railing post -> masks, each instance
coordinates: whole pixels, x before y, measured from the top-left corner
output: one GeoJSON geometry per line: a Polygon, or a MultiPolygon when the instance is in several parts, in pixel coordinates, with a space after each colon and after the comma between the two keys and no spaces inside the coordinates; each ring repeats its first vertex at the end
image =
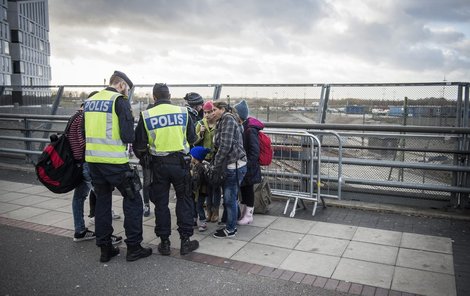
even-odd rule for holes
{"type": "MultiPolygon", "coordinates": [[[[63,95],[64,90],[64,86],[60,86],[58,90],[57,94],[52,107],[51,114],[52,115],[56,115],[58,107],[60,104],[61,99],[63,95]]],[[[52,126],[52,124],[51,123],[47,123],[45,127],[46,130],[50,130],[52,126]]],[[[45,131],[42,136],[43,138],[47,138],[49,136],[49,132],[45,131]]],[[[44,143],[39,144],[40,150],[43,150],[46,144],[44,143]]]]}
{"type": "Polygon", "coordinates": [[[320,99],[320,103],[318,107],[318,123],[325,123],[326,119],[326,115],[328,106],[329,97],[330,89],[330,85],[326,84],[322,86],[322,87],[320,99]]]}
{"type": "Polygon", "coordinates": [[[214,87],[213,97],[213,101],[219,100],[220,96],[222,89],[222,85],[220,84],[216,85],[214,87]]]}

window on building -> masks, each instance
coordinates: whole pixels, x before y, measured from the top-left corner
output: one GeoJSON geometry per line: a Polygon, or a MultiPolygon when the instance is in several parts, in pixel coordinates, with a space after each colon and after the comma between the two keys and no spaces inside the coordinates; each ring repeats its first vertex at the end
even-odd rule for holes
{"type": "Polygon", "coordinates": [[[18,30],[11,30],[11,42],[14,43],[23,43],[23,32],[22,32],[18,30]]]}
{"type": "Polygon", "coordinates": [[[19,74],[24,73],[24,63],[21,61],[13,61],[13,73],[19,74]]]}
{"type": "Polygon", "coordinates": [[[10,53],[9,47],[9,43],[5,40],[3,42],[3,51],[4,53],[9,55],[10,53]]]}

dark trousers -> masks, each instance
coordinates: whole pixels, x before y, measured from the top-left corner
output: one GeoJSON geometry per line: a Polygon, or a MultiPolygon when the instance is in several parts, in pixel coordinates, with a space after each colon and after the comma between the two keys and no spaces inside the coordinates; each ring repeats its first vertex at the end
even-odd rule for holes
{"type": "Polygon", "coordinates": [[[246,205],[248,207],[253,207],[254,205],[254,185],[248,185],[240,187],[241,199],[241,203],[246,205]]]}
{"type": "Polygon", "coordinates": [[[90,170],[96,196],[95,219],[95,223],[96,243],[98,246],[111,244],[111,236],[114,230],[112,226],[112,193],[115,187],[118,189],[123,197],[124,226],[126,237],[125,241],[127,245],[132,246],[138,245],[143,241],[142,230],[142,222],[143,208],[142,199],[139,192],[134,190],[134,196],[128,196],[126,189],[127,183],[124,172],[116,174],[103,174],[99,169],[99,164],[90,164],[90,170]]]}
{"type": "Polygon", "coordinates": [[[168,207],[170,186],[172,184],[175,190],[176,196],[176,211],[178,230],[181,238],[187,238],[193,235],[193,223],[194,201],[191,195],[191,187],[189,163],[185,162],[182,155],[174,154],[170,156],[158,157],[152,157],[153,175],[153,181],[151,185],[151,194],[150,199],[155,205],[155,234],[159,237],[166,237],[171,235],[171,220],[170,211],[168,207]]]}
{"type": "Polygon", "coordinates": [[[149,204],[150,196],[150,185],[152,181],[152,171],[151,173],[152,168],[150,167],[142,166],[143,172],[143,187],[142,192],[143,190],[143,196],[144,202],[145,204],[149,204]]]}

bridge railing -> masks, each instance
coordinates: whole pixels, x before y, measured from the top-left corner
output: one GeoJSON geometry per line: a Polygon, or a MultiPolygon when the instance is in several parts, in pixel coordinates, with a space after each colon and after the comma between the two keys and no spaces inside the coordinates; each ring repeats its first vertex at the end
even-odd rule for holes
{"type": "MultiPolygon", "coordinates": [[[[283,186],[295,183],[285,181],[296,177],[298,186],[292,186],[287,189],[294,197],[302,192],[318,194],[317,188],[321,188],[321,195],[328,198],[343,197],[350,199],[360,195],[366,195],[380,202],[385,195],[395,200],[417,200],[438,201],[458,205],[468,200],[470,189],[468,178],[470,171],[470,150],[468,142],[470,128],[362,125],[282,123],[266,122],[267,132],[272,134],[275,154],[275,163],[283,168],[276,177],[279,183],[272,182],[274,190],[284,191],[283,186]],[[322,151],[311,156],[302,149],[308,146],[300,140],[296,142],[297,148],[286,138],[289,133],[294,134],[308,133],[317,138],[322,151]],[[320,168],[306,169],[310,163],[322,163],[320,168]],[[298,158],[293,162],[294,155],[298,158]]],[[[32,162],[41,152],[44,145],[49,142],[49,135],[63,130],[68,119],[69,115],[0,114],[0,128],[2,132],[0,139],[0,156],[16,158],[18,162],[32,162]]],[[[272,171],[268,168],[263,172],[268,178],[272,171]]]]}

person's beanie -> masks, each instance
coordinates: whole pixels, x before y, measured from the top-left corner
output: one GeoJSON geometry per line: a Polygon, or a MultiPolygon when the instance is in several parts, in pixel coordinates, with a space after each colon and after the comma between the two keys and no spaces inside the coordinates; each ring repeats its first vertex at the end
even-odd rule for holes
{"type": "Polygon", "coordinates": [[[203,110],[205,111],[209,111],[214,109],[214,105],[212,101],[213,100],[208,100],[210,101],[205,102],[203,106],[203,110]]]}
{"type": "Polygon", "coordinates": [[[210,152],[210,149],[202,146],[194,146],[190,151],[191,156],[196,159],[200,161],[203,161],[208,153],[210,152]]]}
{"type": "Polygon", "coordinates": [[[193,106],[203,105],[204,101],[201,95],[197,93],[192,92],[185,94],[184,100],[187,101],[188,105],[193,106]]]}
{"type": "Polygon", "coordinates": [[[238,111],[237,112],[241,120],[242,119],[244,121],[247,119],[249,115],[249,111],[248,106],[245,100],[242,100],[241,102],[235,105],[234,104],[234,108],[238,111]]]}

